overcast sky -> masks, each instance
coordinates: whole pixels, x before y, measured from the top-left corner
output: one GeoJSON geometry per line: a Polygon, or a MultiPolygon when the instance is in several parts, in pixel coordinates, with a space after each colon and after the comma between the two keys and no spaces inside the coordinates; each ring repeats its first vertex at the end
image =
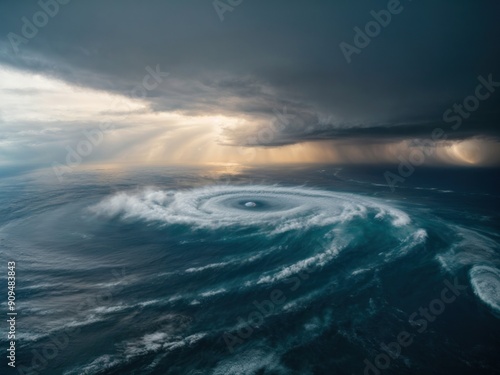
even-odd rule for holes
{"type": "Polygon", "coordinates": [[[426,164],[490,165],[499,163],[500,88],[493,82],[500,82],[500,2],[492,0],[395,1],[333,1],[195,0],[143,1],[121,0],[72,0],[65,4],[46,1],[45,11],[37,1],[2,0],[0,6],[0,166],[66,163],[67,154],[91,133],[97,141],[88,154],[80,155],[83,163],[199,163],[222,162],[249,163],[310,162],[359,163],[398,163],[398,156],[407,154],[424,143],[435,151],[427,155],[426,164]],[[354,29],[367,30],[376,34],[362,47],[354,29]],[[105,122],[112,127],[101,140],[96,134],[105,122]],[[373,11],[379,13],[386,26],[375,26],[373,11]],[[458,111],[454,104],[465,104],[474,110],[458,111]],[[444,136],[434,137],[436,127],[444,130],[444,136]]]}

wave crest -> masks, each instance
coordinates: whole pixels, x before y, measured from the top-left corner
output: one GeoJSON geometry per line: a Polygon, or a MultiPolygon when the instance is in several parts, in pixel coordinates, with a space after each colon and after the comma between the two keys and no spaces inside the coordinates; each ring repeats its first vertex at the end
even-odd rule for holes
{"type": "Polygon", "coordinates": [[[487,266],[474,266],[469,273],[471,282],[474,292],[481,300],[484,303],[494,310],[495,314],[500,317],[500,270],[487,266]]]}
{"type": "Polygon", "coordinates": [[[407,214],[377,200],[357,195],[305,188],[251,185],[249,186],[214,186],[182,191],[147,190],[136,194],[119,193],[90,208],[95,214],[111,217],[118,216],[125,219],[136,219],[150,221],[156,221],[167,224],[187,224],[199,227],[214,228],[237,225],[241,226],[264,225],[273,226],[277,232],[301,229],[313,226],[321,226],[347,222],[355,218],[366,218],[368,214],[372,214],[375,220],[384,220],[388,218],[394,226],[404,226],[411,222],[407,214]],[[251,206],[246,204],[252,202],[251,206]]]}

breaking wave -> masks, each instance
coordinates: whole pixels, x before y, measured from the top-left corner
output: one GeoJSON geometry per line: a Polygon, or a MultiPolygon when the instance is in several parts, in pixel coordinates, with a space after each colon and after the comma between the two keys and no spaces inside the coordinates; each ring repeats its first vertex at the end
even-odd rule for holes
{"type": "Polygon", "coordinates": [[[500,270],[487,266],[474,266],[469,273],[471,282],[475,295],[480,298],[482,302],[489,306],[500,317],[500,270]]]}
{"type": "Polygon", "coordinates": [[[268,225],[276,227],[278,231],[283,231],[308,227],[343,223],[357,217],[367,217],[370,213],[377,219],[389,218],[394,226],[403,226],[410,222],[409,216],[402,211],[376,200],[356,195],[304,188],[253,185],[251,186],[215,186],[183,191],[148,190],[135,194],[119,193],[92,207],[92,211],[98,214],[110,216],[120,216],[125,219],[141,219],[149,221],[157,221],[170,224],[182,223],[203,227],[216,228],[237,225],[268,225]]]}

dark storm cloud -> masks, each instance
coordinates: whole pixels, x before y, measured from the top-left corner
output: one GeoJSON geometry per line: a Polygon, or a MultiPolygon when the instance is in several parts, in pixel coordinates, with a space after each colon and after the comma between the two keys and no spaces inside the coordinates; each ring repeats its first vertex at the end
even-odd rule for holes
{"type": "MultiPolygon", "coordinates": [[[[281,145],[304,141],[329,139],[375,141],[428,137],[434,128],[451,124],[443,124],[442,115],[455,102],[460,103],[476,89],[478,76],[492,75],[495,81],[500,81],[500,58],[498,48],[500,6],[498,1],[401,1],[401,13],[393,15],[389,24],[360,53],[351,55],[352,62],[348,63],[339,46],[343,42],[354,45],[354,27],[362,28],[374,18],[369,11],[387,9],[388,1],[245,1],[226,14],[222,23],[211,1],[83,1],[73,0],[66,5],[60,5],[58,13],[27,42],[19,45],[19,53],[15,54],[8,37],[11,32],[22,36],[23,16],[30,20],[41,7],[34,1],[3,1],[0,6],[0,63],[61,78],[71,83],[126,94],[143,78],[147,66],[170,72],[168,82],[148,97],[152,109],[158,111],[177,111],[189,114],[217,113],[257,119],[255,128],[227,130],[227,139],[238,144],[281,145]],[[278,134],[272,140],[249,142],[249,137],[276,121],[275,111],[287,110],[289,121],[278,128],[278,134]]],[[[465,139],[473,136],[498,137],[500,92],[481,102],[478,110],[457,130],[449,133],[450,139],[465,139]]]]}

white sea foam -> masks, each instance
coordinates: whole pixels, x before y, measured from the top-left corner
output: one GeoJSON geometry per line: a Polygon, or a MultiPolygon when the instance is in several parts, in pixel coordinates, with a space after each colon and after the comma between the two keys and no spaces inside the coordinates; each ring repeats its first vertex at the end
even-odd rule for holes
{"type": "Polygon", "coordinates": [[[499,269],[487,266],[474,266],[469,273],[470,279],[474,292],[482,301],[484,303],[494,310],[495,314],[500,317],[500,271],[499,269]]]}
{"type": "Polygon", "coordinates": [[[215,289],[200,293],[200,296],[205,297],[210,297],[216,295],[221,294],[226,292],[226,289],[222,288],[218,288],[220,289],[215,289]]]}
{"type": "Polygon", "coordinates": [[[88,316],[83,320],[72,320],[64,326],[69,327],[79,327],[93,324],[105,320],[104,318],[94,314],[91,314],[88,316]]]}
{"type": "Polygon", "coordinates": [[[394,250],[386,254],[385,255],[386,262],[406,255],[417,246],[422,244],[426,242],[428,235],[425,229],[420,228],[402,240],[401,245],[394,250]]]}
{"type": "Polygon", "coordinates": [[[107,314],[122,311],[131,307],[132,306],[121,304],[120,305],[110,306],[101,306],[94,309],[93,311],[100,314],[107,314]]]}
{"type": "Polygon", "coordinates": [[[288,373],[281,364],[279,355],[276,353],[262,350],[252,349],[253,350],[246,351],[224,360],[220,362],[214,370],[212,375],[240,375],[255,374],[264,368],[268,372],[275,374],[284,374],[288,373]]]}
{"type": "Polygon", "coordinates": [[[483,235],[468,229],[456,226],[455,228],[459,240],[451,246],[449,250],[436,256],[437,260],[446,271],[453,273],[465,266],[473,266],[479,264],[483,264],[486,262],[494,262],[498,257],[497,253],[498,245],[495,241],[483,235]]]}
{"type": "Polygon", "coordinates": [[[208,333],[201,332],[184,337],[173,336],[167,333],[161,331],[145,335],[139,339],[127,342],[123,344],[125,348],[124,353],[127,360],[143,355],[154,352],[165,351],[170,351],[192,345],[196,343],[205,337],[208,333]]]}
{"type": "Polygon", "coordinates": [[[196,267],[191,267],[185,270],[186,273],[193,273],[202,272],[208,270],[217,269],[240,264],[246,264],[251,263],[257,260],[262,258],[266,255],[275,250],[282,247],[275,246],[260,252],[247,258],[240,259],[240,258],[224,262],[212,263],[204,266],[196,267]]]}
{"type": "Polygon", "coordinates": [[[99,373],[105,370],[113,367],[121,363],[120,361],[113,356],[109,355],[104,355],[97,358],[89,364],[64,372],[64,375],[91,375],[99,373]]]}
{"type": "MultiPolygon", "coordinates": [[[[155,221],[161,224],[186,224],[196,228],[217,228],[235,226],[255,226],[266,229],[269,235],[292,231],[300,231],[314,227],[329,227],[332,241],[319,252],[314,252],[306,258],[265,273],[255,281],[246,281],[243,285],[269,284],[285,279],[292,275],[308,269],[321,267],[326,265],[336,258],[352,239],[347,229],[353,220],[371,220],[377,223],[384,222],[389,226],[402,227],[410,225],[410,218],[406,213],[383,201],[358,195],[300,187],[287,187],[256,185],[242,186],[226,186],[205,187],[179,191],[146,190],[141,192],[116,194],[91,207],[91,211],[98,215],[119,218],[123,220],[138,220],[155,221]],[[247,202],[253,202],[256,206],[248,207],[247,202]]],[[[183,271],[188,274],[212,270],[254,261],[267,255],[268,249],[248,258],[224,259],[214,263],[192,266],[183,271]]],[[[411,239],[417,242],[425,239],[426,234],[425,230],[418,230],[411,239]]],[[[221,292],[207,291],[198,296],[208,297],[221,292]]],[[[200,304],[200,300],[194,298],[189,302],[193,305],[200,304]]]]}
{"type": "Polygon", "coordinates": [[[167,333],[163,332],[155,332],[146,335],[136,340],[122,343],[123,349],[123,355],[120,356],[104,355],[97,358],[90,363],[74,369],[65,372],[64,375],[90,375],[99,373],[107,369],[126,363],[135,358],[151,353],[163,351],[170,351],[192,345],[204,338],[207,334],[203,332],[194,334],[186,337],[174,337],[167,333]]]}
{"type": "Polygon", "coordinates": [[[218,228],[234,225],[270,225],[279,231],[283,231],[348,222],[355,218],[365,218],[369,212],[373,212],[379,218],[388,218],[394,226],[405,226],[411,221],[407,214],[378,200],[357,195],[298,187],[286,187],[255,185],[249,186],[214,186],[182,191],[147,190],[137,193],[119,193],[90,208],[95,214],[126,219],[137,219],[170,224],[187,224],[202,227],[218,228]],[[255,202],[257,207],[245,207],[247,201],[255,202]]]}
{"type": "Polygon", "coordinates": [[[152,305],[155,305],[163,301],[159,300],[160,299],[152,299],[154,300],[150,300],[142,302],[141,301],[138,305],[141,307],[144,307],[152,305]]]}
{"type": "Polygon", "coordinates": [[[338,255],[341,249],[333,244],[330,248],[325,251],[305,259],[299,261],[289,266],[287,266],[275,274],[261,277],[257,282],[257,284],[262,284],[273,283],[287,278],[302,271],[309,269],[312,267],[320,267],[325,265],[333,259],[338,255]]]}
{"type": "Polygon", "coordinates": [[[373,269],[367,268],[359,268],[361,269],[357,269],[353,271],[352,271],[351,275],[353,276],[357,276],[357,275],[371,271],[373,269]]]}
{"type": "Polygon", "coordinates": [[[47,336],[46,334],[40,334],[32,332],[24,332],[20,331],[22,332],[16,333],[16,335],[17,339],[23,342],[32,342],[37,341],[47,336]]]}
{"type": "Polygon", "coordinates": [[[214,263],[199,267],[193,267],[186,269],[185,273],[192,273],[199,272],[207,270],[212,269],[222,268],[229,265],[234,262],[221,262],[219,263],[214,263]]]}

